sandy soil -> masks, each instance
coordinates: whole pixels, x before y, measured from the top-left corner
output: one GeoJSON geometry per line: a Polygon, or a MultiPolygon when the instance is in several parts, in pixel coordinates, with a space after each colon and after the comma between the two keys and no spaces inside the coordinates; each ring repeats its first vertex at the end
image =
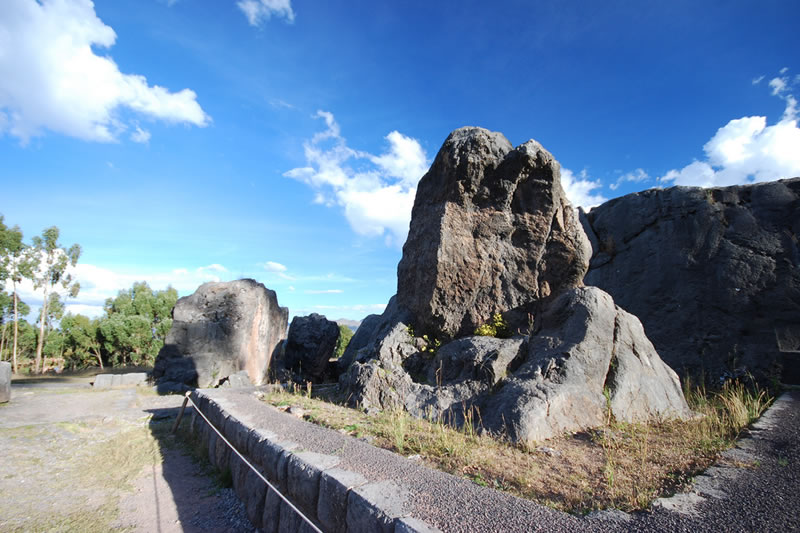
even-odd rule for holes
{"type": "Polygon", "coordinates": [[[88,378],[51,378],[12,384],[12,401],[0,407],[0,531],[98,531],[111,529],[148,532],[211,531],[253,531],[241,504],[231,489],[222,488],[208,468],[189,454],[189,445],[171,435],[169,430],[182,400],[182,396],[159,396],[146,389],[92,390],[88,378]]]}

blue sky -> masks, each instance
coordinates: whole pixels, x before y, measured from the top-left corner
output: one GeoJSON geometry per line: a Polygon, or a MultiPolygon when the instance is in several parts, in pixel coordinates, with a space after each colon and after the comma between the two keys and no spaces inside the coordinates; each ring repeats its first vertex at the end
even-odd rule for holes
{"type": "MultiPolygon", "coordinates": [[[[381,310],[396,289],[396,273],[416,184],[450,131],[469,124],[503,132],[515,146],[534,137],[561,161],[565,186],[573,203],[588,207],[606,199],[655,186],[732,184],[800,175],[800,138],[795,97],[800,81],[799,3],[793,1],[415,2],[256,0],[3,0],[0,4],[0,208],[8,224],[19,224],[28,240],[50,224],[60,227],[64,244],[80,243],[84,251],[75,273],[84,288],[70,304],[71,311],[97,315],[104,299],[142,279],[159,289],[171,284],[186,296],[204,281],[253,277],[277,291],[279,302],[294,314],[323,313],[332,318],[358,318],[381,310]]],[[[22,298],[35,306],[38,297],[26,287],[22,298]]]]}

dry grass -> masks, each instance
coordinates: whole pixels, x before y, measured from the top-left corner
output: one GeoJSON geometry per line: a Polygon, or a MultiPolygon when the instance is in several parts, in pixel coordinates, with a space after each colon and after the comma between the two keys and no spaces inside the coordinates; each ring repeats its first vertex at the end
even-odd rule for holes
{"type": "MultiPolygon", "coordinates": [[[[305,408],[307,420],[356,437],[365,437],[375,445],[407,456],[418,455],[428,465],[471,480],[480,485],[496,488],[561,510],[580,514],[599,509],[615,508],[628,511],[647,508],[655,498],[673,493],[686,485],[692,477],[712,464],[723,450],[731,446],[742,430],[760,415],[771,400],[764,391],[748,389],[740,383],[731,383],[715,394],[689,385],[688,402],[699,415],[692,420],[631,424],[619,423],[610,418],[602,428],[549,440],[541,446],[528,447],[511,444],[474,430],[480,426],[479,416],[461,429],[454,429],[441,422],[417,419],[400,410],[371,415],[311,396],[308,391],[272,392],[264,400],[278,407],[296,405],[305,408]]],[[[467,418],[477,413],[466,411],[467,418]]]]}

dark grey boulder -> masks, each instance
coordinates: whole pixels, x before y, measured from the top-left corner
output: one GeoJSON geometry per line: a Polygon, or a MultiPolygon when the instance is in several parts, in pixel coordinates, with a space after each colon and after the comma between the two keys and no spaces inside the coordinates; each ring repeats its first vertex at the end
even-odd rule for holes
{"type": "Polygon", "coordinates": [[[11,386],[11,363],[3,361],[4,362],[0,362],[0,403],[5,403],[10,401],[11,397],[10,384],[11,386]]]}
{"type": "MultiPolygon", "coordinates": [[[[451,133],[439,151],[431,168],[419,182],[408,236],[398,268],[398,304],[409,311],[416,331],[446,339],[470,334],[498,311],[525,310],[530,304],[566,289],[580,286],[591,256],[591,247],[560,185],[560,166],[550,153],[533,139],[514,149],[502,134],[479,128],[461,128],[451,133]]],[[[524,320],[527,311],[519,314],[524,320]]]]}
{"type": "Polygon", "coordinates": [[[164,389],[179,389],[183,387],[168,387],[167,382],[204,387],[214,387],[231,375],[244,370],[252,383],[258,385],[265,382],[272,355],[277,345],[285,338],[288,319],[288,309],[278,306],[276,293],[251,278],[228,282],[205,283],[194,294],[179,299],[173,311],[173,325],[156,360],[153,376],[164,389]]]}
{"type": "Polygon", "coordinates": [[[639,317],[662,358],[681,374],[716,381],[748,371],[764,381],[779,376],[788,353],[800,350],[800,179],[718,188],[674,187],[662,190],[650,190],[611,200],[582,217],[595,250],[585,282],[607,291],[620,306],[639,317]]]}
{"type": "Polygon", "coordinates": [[[338,362],[339,371],[344,373],[356,357],[358,351],[365,347],[374,333],[374,331],[381,319],[381,315],[373,314],[364,318],[361,322],[347,346],[342,356],[338,362]]]}
{"type": "Polygon", "coordinates": [[[340,331],[337,323],[328,319],[324,316],[313,312],[310,316],[295,316],[290,324],[286,342],[283,348],[281,359],[274,363],[277,368],[284,368],[295,374],[300,381],[309,381],[317,383],[323,381],[329,374],[329,361],[333,354],[340,331]]]}

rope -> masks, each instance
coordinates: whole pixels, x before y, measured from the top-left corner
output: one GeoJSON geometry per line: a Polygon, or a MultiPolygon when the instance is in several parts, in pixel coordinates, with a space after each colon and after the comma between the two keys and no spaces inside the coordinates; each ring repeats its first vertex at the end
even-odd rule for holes
{"type": "Polygon", "coordinates": [[[185,398],[191,403],[195,410],[215,432],[236,455],[274,492],[296,513],[317,533],[324,533],[273,485],[237,450],[207,418],[189,396],[190,393],[187,393],[185,398]]]}

